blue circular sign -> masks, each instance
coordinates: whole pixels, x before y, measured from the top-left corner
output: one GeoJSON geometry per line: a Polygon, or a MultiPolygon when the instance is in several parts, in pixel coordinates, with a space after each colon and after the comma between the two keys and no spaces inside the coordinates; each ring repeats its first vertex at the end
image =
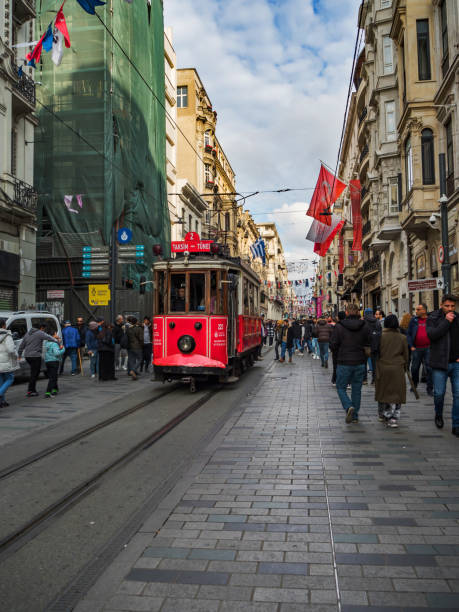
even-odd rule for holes
{"type": "Polygon", "coordinates": [[[120,228],[117,233],[117,239],[120,244],[127,244],[131,242],[132,238],[132,230],[128,228],[120,228]]]}

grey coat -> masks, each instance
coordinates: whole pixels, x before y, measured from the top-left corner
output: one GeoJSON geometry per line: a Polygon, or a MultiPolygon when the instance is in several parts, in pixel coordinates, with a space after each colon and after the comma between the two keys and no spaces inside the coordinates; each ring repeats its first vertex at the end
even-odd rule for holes
{"type": "Polygon", "coordinates": [[[59,343],[59,341],[42,331],[32,327],[23,338],[18,350],[19,357],[21,357],[23,353],[26,358],[33,358],[42,357],[42,351],[43,343],[45,340],[59,343]]]}

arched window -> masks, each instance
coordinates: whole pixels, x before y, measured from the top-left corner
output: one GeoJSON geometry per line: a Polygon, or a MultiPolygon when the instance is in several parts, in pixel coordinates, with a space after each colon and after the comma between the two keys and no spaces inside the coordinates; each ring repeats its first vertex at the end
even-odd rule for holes
{"type": "Polygon", "coordinates": [[[406,190],[406,196],[410,192],[413,186],[413,160],[412,155],[411,140],[409,136],[405,142],[405,168],[406,190]]]}
{"type": "Polygon", "coordinates": [[[422,166],[423,184],[430,185],[435,183],[434,153],[434,139],[432,130],[426,127],[421,133],[422,166]]]}

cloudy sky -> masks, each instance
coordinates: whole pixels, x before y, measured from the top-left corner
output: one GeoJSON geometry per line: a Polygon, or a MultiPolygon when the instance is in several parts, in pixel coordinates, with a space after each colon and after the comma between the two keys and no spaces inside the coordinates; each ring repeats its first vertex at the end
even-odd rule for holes
{"type": "MultiPolygon", "coordinates": [[[[217,135],[236,173],[237,190],[241,192],[287,188],[314,188],[321,159],[335,166],[354,48],[359,0],[164,0],[165,25],[172,27],[178,67],[196,67],[218,115],[217,135]]],[[[286,255],[296,259],[311,256],[311,243],[304,240],[309,225],[304,214],[313,190],[260,195],[247,200],[247,206],[256,222],[273,220],[277,223],[286,255]]]]}

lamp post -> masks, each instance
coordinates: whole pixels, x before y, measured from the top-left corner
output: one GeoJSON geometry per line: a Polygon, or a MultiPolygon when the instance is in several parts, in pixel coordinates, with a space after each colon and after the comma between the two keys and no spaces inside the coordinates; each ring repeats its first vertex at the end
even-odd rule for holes
{"type": "Polygon", "coordinates": [[[446,195],[446,177],[445,154],[440,152],[439,157],[440,185],[440,199],[439,199],[441,218],[441,236],[443,251],[442,273],[444,284],[444,291],[446,294],[450,293],[451,287],[451,267],[449,259],[449,247],[448,224],[448,199],[446,195]]]}

